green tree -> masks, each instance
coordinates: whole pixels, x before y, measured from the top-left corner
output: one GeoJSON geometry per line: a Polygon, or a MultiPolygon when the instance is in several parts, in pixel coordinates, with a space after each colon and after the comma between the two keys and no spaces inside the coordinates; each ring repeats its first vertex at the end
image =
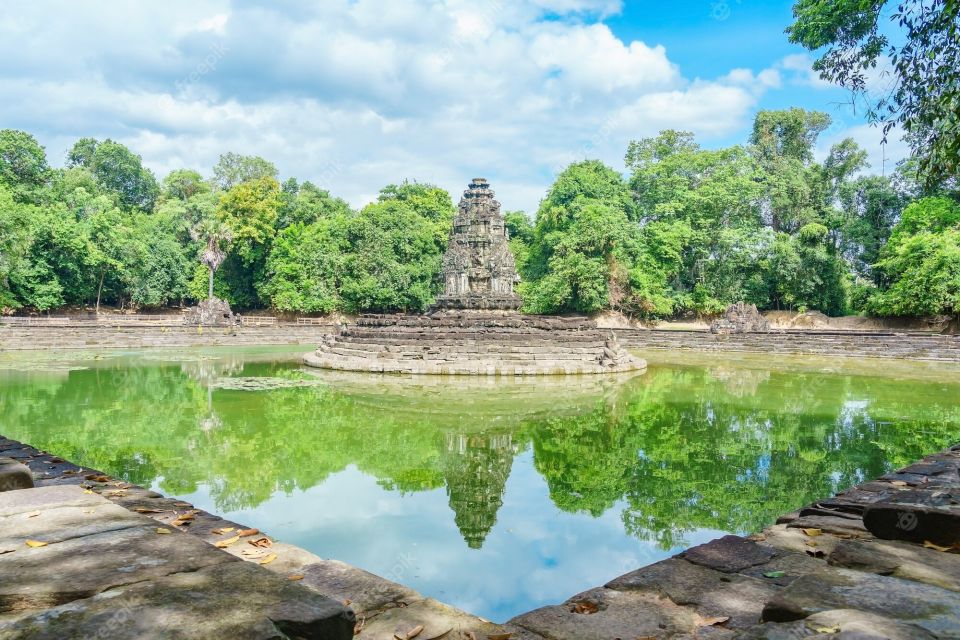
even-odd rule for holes
{"type": "Polygon", "coordinates": [[[270,162],[258,156],[248,156],[230,152],[221,155],[213,170],[213,180],[215,185],[223,191],[227,191],[245,182],[269,179],[276,180],[278,172],[275,166],[270,162]]]}
{"type": "Polygon", "coordinates": [[[119,204],[126,208],[135,208],[147,211],[152,209],[159,194],[159,188],[152,172],[143,166],[141,157],[130,151],[126,146],[108,139],[102,142],[89,138],[85,138],[78,141],[68,154],[68,166],[85,166],[103,188],[116,194],[119,204]]]}
{"type": "Polygon", "coordinates": [[[890,282],[889,288],[875,295],[870,305],[871,311],[883,315],[899,315],[914,316],[948,314],[960,316],[960,204],[948,198],[937,197],[918,200],[904,209],[901,219],[895,227],[876,267],[890,282]]]}
{"type": "Polygon", "coordinates": [[[161,186],[160,197],[165,200],[173,200],[188,201],[193,197],[210,191],[211,187],[198,172],[188,169],[179,169],[170,172],[164,179],[161,186]]]}
{"type": "Polygon", "coordinates": [[[317,187],[310,182],[298,183],[293,177],[283,183],[282,190],[282,202],[276,223],[277,230],[281,230],[298,223],[308,225],[322,219],[350,214],[351,210],[348,204],[344,200],[331,196],[330,192],[317,187]]]}
{"type": "Polygon", "coordinates": [[[16,199],[25,202],[37,202],[41,191],[47,184],[50,173],[45,152],[33,136],[22,131],[3,128],[0,132],[0,184],[6,187],[16,199]]]}
{"type": "Polygon", "coordinates": [[[340,215],[335,217],[327,217],[308,225],[296,223],[283,229],[275,239],[266,267],[266,278],[259,292],[272,308],[283,311],[295,311],[311,313],[330,313],[342,309],[340,289],[344,272],[344,262],[350,248],[346,234],[347,217],[340,215]]]}
{"type": "Polygon", "coordinates": [[[538,210],[519,291],[524,298],[526,311],[537,313],[555,313],[569,311],[592,312],[610,307],[610,282],[633,263],[636,253],[636,224],[629,222],[634,209],[628,188],[621,175],[599,161],[589,160],[572,164],[559,175],[538,210]]]}
{"type": "Polygon", "coordinates": [[[960,3],[953,0],[904,0],[896,3],[885,0],[797,0],[792,7],[795,21],[787,30],[791,41],[823,54],[813,65],[822,78],[851,90],[855,104],[863,103],[871,120],[882,124],[887,134],[898,124],[904,129],[928,186],[956,176],[960,168],[960,57],[960,3]],[[868,75],[874,73],[883,59],[889,59],[891,70],[887,88],[877,89],[870,84],[868,75]]]}
{"type": "Polygon", "coordinates": [[[382,190],[377,202],[369,205],[347,221],[346,230],[349,252],[344,258],[344,272],[341,288],[344,309],[349,312],[366,311],[421,311],[431,304],[440,290],[439,276],[442,253],[445,248],[454,210],[449,194],[433,185],[404,182],[401,186],[390,185],[382,190]]]}

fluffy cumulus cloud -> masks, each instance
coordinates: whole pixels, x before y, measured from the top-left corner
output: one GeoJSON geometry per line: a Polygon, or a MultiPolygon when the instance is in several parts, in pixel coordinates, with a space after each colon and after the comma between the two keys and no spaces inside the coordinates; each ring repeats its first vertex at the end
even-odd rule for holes
{"type": "Polygon", "coordinates": [[[686,76],[658,43],[621,40],[603,20],[621,9],[615,0],[334,0],[318,3],[294,0],[268,4],[243,0],[149,3],[107,2],[81,5],[64,0],[38,0],[0,16],[0,126],[22,128],[37,135],[56,164],[79,136],[111,137],[131,146],[159,175],[179,166],[208,170],[226,150],[261,155],[277,163],[283,175],[318,181],[357,206],[372,199],[381,185],[406,178],[435,182],[457,193],[474,174],[490,176],[506,208],[534,209],[556,171],[570,161],[595,156],[619,167],[627,141],[668,127],[692,130],[707,144],[744,130],[764,93],[779,87],[782,73],[799,73],[796,60],[765,70],[735,70],[714,79],[686,76]]]}

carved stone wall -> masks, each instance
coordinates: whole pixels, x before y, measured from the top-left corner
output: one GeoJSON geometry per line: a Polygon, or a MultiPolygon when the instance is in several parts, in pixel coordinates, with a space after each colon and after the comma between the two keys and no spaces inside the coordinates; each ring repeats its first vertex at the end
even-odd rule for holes
{"type": "Polygon", "coordinates": [[[509,237],[499,203],[485,178],[475,178],[464,193],[455,216],[442,266],[444,293],[436,300],[435,309],[488,309],[517,310],[523,302],[513,289],[519,281],[514,259],[508,243],[509,237]]]}

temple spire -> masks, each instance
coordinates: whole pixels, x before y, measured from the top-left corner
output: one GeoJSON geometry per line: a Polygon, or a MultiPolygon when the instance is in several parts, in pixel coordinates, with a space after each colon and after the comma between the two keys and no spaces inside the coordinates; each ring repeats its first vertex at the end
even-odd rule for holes
{"type": "Polygon", "coordinates": [[[490,309],[517,310],[523,301],[514,291],[514,287],[519,281],[514,259],[508,243],[509,238],[503,215],[487,180],[483,178],[475,178],[470,183],[459,203],[458,211],[454,219],[442,265],[444,292],[436,301],[435,307],[441,309],[490,309]]]}

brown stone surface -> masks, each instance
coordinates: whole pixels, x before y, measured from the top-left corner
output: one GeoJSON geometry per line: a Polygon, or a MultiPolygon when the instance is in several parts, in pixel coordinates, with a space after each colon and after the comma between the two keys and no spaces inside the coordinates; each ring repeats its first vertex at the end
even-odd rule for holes
{"type": "Polygon", "coordinates": [[[41,612],[0,623],[0,640],[63,640],[69,638],[95,638],[156,640],[274,640],[280,638],[311,638],[341,640],[352,638],[355,621],[347,609],[290,581],[247,563],[229,562],[112,589],[96,597],[78,600],[41,612]]]}
{"type": "Polygon", "coordinates": [[[543,607],[514,618],[509,623],[552,640],[608,640],[612,638],[673,637],[682,634],[692,634],[698,627],[698,617],[694,611],[677,605],[664,597],[647,592],[621,591],[599,588],[576,595],[562,605],[543,607]]]}
{"type": "Polygon", "coordinates": [[[764,564],[774,556],[774,552],[747,539],[733,535],[727,535],[708,543],[691,548],[678,555],[687,561],[724,572],[737,572],[754,565],[764,564]]]}
{"type": "Polygon", "coordinates": [[[346,606],[246,561],[242,562],[193,536],[184,534],[126,509],[80,487],[62,485],[0,493],[0,627],[0,639],[29,638],[274,638],[291,636],[342,639],[353,638],[354,615],[346,606]]]}

